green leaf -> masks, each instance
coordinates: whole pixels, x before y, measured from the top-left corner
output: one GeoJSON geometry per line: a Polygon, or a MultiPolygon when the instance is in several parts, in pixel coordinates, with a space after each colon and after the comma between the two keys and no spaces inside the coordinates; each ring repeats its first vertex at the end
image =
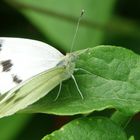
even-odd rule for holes
{"type": "Polygon", "coordinates": [[[48,135],[43,138],[43,140],[127,140],[126,135],[122,129],[109,119],[101,117],[98,117],[94,118],[83,118],[75,120],[67,124],[60,129],[56,131],[55,131],[51,134],[48,135]]]}
{"type": "Polygon", "coordinates": [[[134,136],[132,136],[128,139],[131,140],[135,140],[134,136]]]}
{"type": "Polygon", "coordinates": [[[107,28],[104,29],[104,24],[106,24],[110,18],[112,14],[112,12],[115,2],[115,0],[108,0],[104,1],[100,0],[75,0],[68,1],[64,0],[41,0],[37,1],[29,0],[16,0],[12,1],[8,0],[7,1],[14,6],[28,18],[31,22],[34,25],[48,38],[53,41],[54,44],[59,44],[63,50],[69,51],[70,50],[70,46],[76,27],[76,23],[80,14],[81,10],[83,9],[85,10],[85,14],[80,24],[80,27],[78,31],[78,37],[76,38],[76,42],[75,46],[76,46],[75,50],[81,49],[87,47],[85,46],[97,45],[101,42],[104,34],[104,30],[107,28]]]}
{"type": "Polygon", "coordinates": [[[16,136],[19,135],[25,127],[31,118],[31,115],[27,115],[23,114],[25,115],[21,114],[23,115],[19,114],[21,115],[17,114],[19,115],[15,115],[8,117],[7,117],[0,119],[0,139],[3,140],[14,140],[18,137],[16,136]]]}
{"type": "Polygon", "coordinates": [[[61,115],[72,115],[82,113],[88,113],[97,110],[102,110],[106,108],[114,108],[119,110],[127,115],[132,115],[132,114],[140,111],[140,56],[129,50],[120,47],[106,46],[99,46],[88,50],[87,52],[83,53],[77,61],[77,68],[82,68],[88,71],[93,74],[82,71],[77,71],[74,75],[77,81],[79,87],[85,99],[82,100],[76,88],[75,84],[72,79],[63,82],[62,89],[59,97],[57,101],[53,101],[58,92],[58,87],[51,92],[46,96],[34,104],[30,106],[23,111],[28,112],[38,112],[54,114],[61,115]]]}

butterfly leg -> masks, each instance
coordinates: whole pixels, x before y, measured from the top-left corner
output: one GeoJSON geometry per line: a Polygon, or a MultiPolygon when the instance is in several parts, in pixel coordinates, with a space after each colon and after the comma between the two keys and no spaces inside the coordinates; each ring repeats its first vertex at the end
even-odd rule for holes
{"type": "Polygon", "coordinates": [[[59,89],[56,97],[54,100],[55,102],[57,100],[60,94],[62,87],[62,81],[59,85],[59,89]]]}
{"type": "Polygon", "coordinates": [[[89,74],[94,74],[85,69],[81,68],[75,68],[74,71],[81,71],[85,72],[89,74]]]}
{"type": "Polygon", "coordinates": [[[74,76],[75,75],[71,75],[72,79],[73,79],[77,89],[82,99],[84,99],[82,92],[80,90],[76,80],[74,76]]]}

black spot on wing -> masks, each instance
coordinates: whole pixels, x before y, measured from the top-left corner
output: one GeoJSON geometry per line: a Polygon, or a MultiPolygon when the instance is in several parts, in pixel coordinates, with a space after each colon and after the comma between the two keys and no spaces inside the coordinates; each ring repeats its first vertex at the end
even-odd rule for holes
{"type": "Polygon", "coordinates": [[[2,49],[3,40],[0,40],[0,52],[2,49]]]}
{"type": "Polygon", "coordinates": [[[13,75],[13,82],[14,82],[18,84],[22,82],[23,81],[19,78],[18,77],[17,75],[13,75]]]}
{"type": "Polygon", "coordinates": [[[1,64],[4,72],[5,71],[6,73],[6,71],[10,71],[10,70],[13,65],[11,62],[10,58],[9,60],[2,61],[1,64]]]}
{"type": "Polygon", "coordinates": [[[0,52],[2,49],[2,45],[0,43],[0,52]]]}

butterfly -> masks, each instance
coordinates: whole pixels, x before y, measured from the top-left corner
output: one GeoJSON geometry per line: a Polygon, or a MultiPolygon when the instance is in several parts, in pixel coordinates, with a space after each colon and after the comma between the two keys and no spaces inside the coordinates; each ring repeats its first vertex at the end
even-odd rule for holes
{"type": "Polygon", "coordinates": [[[75,62],[78,56],[78,53],[69,53],[64,55],[56,49],[49,45],[45,43],[38,41],[29,39],[17,38],[0,37],[0,117],[10,115],[26,107],[35,102],[47,94],[51,90],[55,87],[60,84],[65,80],[71,77],[73,78],[76,84],[77,88],[80,93],[81,97],[84,98],[80,91],[73,75],[75,68],[75,62]]]}

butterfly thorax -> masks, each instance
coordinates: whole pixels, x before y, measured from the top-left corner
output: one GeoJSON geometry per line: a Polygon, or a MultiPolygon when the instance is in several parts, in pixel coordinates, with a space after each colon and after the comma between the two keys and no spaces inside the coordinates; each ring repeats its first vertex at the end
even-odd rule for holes
{"type": "Polygon", "coordinates": [[[66,56],[64,56],[62,60],[56,65],[59,67],[64,67],[67,77],[66,79],[70,77],[71,77],[71,76],[74,72],[75,66],[75,62],[78,56],[74,53],[67,53],[66,56]]]}

